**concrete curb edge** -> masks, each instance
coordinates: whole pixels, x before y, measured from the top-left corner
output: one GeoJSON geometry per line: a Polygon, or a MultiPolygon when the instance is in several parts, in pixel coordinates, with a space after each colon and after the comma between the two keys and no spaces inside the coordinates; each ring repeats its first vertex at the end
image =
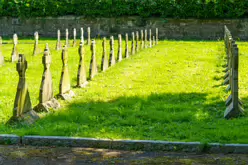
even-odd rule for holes
{"type": "Polygon", "coordinates": [[[196,152],[219,153],[237,153],[248,154],[248,144],[229,144],[211,143],[205,144],[198,142],[171,142],[165,141],[143,140],[116,140],[106,139],[84,138],[69,137],[57,136],[23,136],[23,137],[15,135],[8,135],[0,135],[0,144],[9,144],[39,146],[52,146],[75,147],[99,148],[109,149],[126,150],[158,151],[171,151],[176,152],[174,151],[189,152],[196,152]]]}

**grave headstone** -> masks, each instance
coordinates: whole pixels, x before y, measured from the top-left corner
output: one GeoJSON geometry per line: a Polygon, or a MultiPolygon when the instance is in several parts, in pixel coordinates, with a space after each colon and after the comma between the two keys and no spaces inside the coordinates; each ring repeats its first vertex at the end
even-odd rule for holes
{"type": "Polygon", "coordinates": [[[147,30],[145,28],[145,36],[144,43],[146,49],[147,47],[147,30]]]}
{"type": "Polygon", "coordinates": [[[133,31],[132,33],[132,37],[131,50],[131,54],[134,55],[135,53],[135,35],[133,31]]]}
{"type": "Polygon", "coordinates": [[[97,67],[96,52],[96,45],[95,40],[90,41],[92,42],[91,45],[91,51],[92,53],[90,65],[90,79],[92,80],[97,73],[98,71],[97,72],[97,67]]]}
{"type": "Polygon", "coordinates": [[[138,52],[139,50],[139,33],[140,32],[136,31],[136,50],[134,51],[138,52]]]}
{"type": "Polygon", "coordinates": [[[3,66],[4,64],[4,56],[2,54],[2,37],[0,35],[0,66],[3,66]]]}
{"type": "Polygon", "coordinates": [[[61,50],[61,35],[60,30],[57,30],[57,39],[56,46],[56,50],[61,50]]]}
{"type": "Polygon", "coordinates": [[[125,44],[125,58],[129,58],[129,50],[128,39],[128,35],[126,32],[125,39],[126,37],[125,44]]]}
{"type": "Polygon", "coordinates": [[[114,46],[114,38],[112,35],[110,38],[110,54],[109,61],[110,59],[109,64],[109,66],[111,66],[115,65],[116,61],[115,59],[114,46]]]}
{"type": "Polygon", "coordinates": [[[118,62],[122,61],[122,37],[120,33],[118,36],[118,60],[117,58],[118,62]]]}
{"type": "Polygon", "coordinates": [[[152,45],[153,46],[155,46],[156,41],[155,40],[155,36],[153,36],[152,45]]]}
{"type": "Polygon", "coordinates": [[[77,43],[76,38],[76,29],[74,27],[73,32],[73,47],[77,46],[76,45],[76,41],[77,43]]]}
{"type": "Polygon", "coordinates": [[[149,30],[149,46],[151,49],[152,45],[152,33],[150,28],[149,30]]]}
{"type": "Polygon", "coordinates": [[[18,61],[19,57],[17,49],[18,39],[17,34],[14,34],[13,37],[13,47],[12,52],[11,61],[14,62],[18,61]]]}
{"type": "Polygon", "coordinates": [[[69,45],[69,32],[67,28],[66,31],[65,36],[66,40],[65,38],[65,44],[68,49],[69,45]]]}
{"type": "Polygon", "coordinates": [[[69,71],[68,66],[68,51],[66,46],[66,44],[62,50],[62,65],[63,63],[62,69],[60,82],[59,89],[59,93],[58,97],[59,97],[65,100],[71,100],[75,95],[73,91],[71,90],[70,79],[69,71]]]}
{"type": "Polygon", "coordinates": [[[52,109],[54,109],[55,110],[60,108],[60,103],[54,98],[53,89],[52,75],[50,70],[51,62],[51,57],[49,49],[48,44],[46,44],[43,57],[42,56],[42,61],[44,69],[43,73],[42,78],[40,89],[39,98],[39,104],[33,108],[37,112],[48,112],[52,109]]]}
{"type": "Polygon", "coordinates": [[[81,87],[82,88],[86,86],[88,84],[87,79],[86,73],[85,60],[85,50],[83,42],[80,42],[80,47],[79,45],[78,53],[80,58],[79,59],[79,63],[77,77],[77,87],[81,87]]]}
{"type": "Polygon", "coordinates": [[[39,36],[38,32],[35,32],[34,35],[35,42],[34,45],[33,54],[34,56],[37,55],[39,50],[38,49],[38,44],[39,36]]]}
{"type": "Polygon", "coordinates": [[[27,62],[24,55],[22,54],[21,54],[17,57],[19,57],[18,61],[16,65],[16,69],[19,75],[19,81],[17,86],[17,90],[15,98],[13,111],[13,115],[9,121],[9,123],[11,123],[17,121],[21,121],[25,123],[30,124],[34,123],[39,117],[35,111],[33,111],[29,93],[28,86],[26,80],[26,70],[28,67],[27,62]]]}
{"type": "Polygon", "coordinates": [[[88,34],[88,42],[87,40],[89,47],[91,44],[91,30],[89,26],[87,30],[88,34]]]}
{"type": "Polygon", "coordinates": [[[232,62],[232,66],[230,74],[231,82],[231,94],[228,98],[226,102],[227,107],[225,111],[224,116],[227,119],[231,119],[229,118],[237,117],[244,114],[244,111],[242,107],[242,104],[240,104],[238,86],[238,79],[239,71],[238,73],[239,61],[239,52],[238,48],[236,44],[232,44],[232,62]]]}
{"type": "Polygon", "coordinates": [[[142,29],[141,31],[141,47],[140,45],[141,49],[144,49],[144,33],[142,29]]]}
{"type": "Polygon", "coordinates": [[[82,41],[80,41],[83,45],[84,43],[84,29],[82,28],[79,30],[81,31],[81,35],[80,40],[82,41]]]}
{"type": "Polygon", "coordinates": [[[106,48],[106,37],[104,37],[103,40],[102,44],[103,50],[102,58],[101,69],[102,71],[106,71],[108,68],[108,60],[106,48]]]}
{"type": "Polygon", "coordinates": [[[159,41],[158,34],[158,28],[156,28],[156,46],[158,43],[158,39],[159,41]]]}

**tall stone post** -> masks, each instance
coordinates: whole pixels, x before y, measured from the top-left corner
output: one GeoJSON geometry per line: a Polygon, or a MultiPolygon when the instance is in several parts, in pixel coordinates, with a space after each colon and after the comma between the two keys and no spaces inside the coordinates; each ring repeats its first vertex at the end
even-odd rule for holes
{"type": "Polygon", "coordinates": [[[108,68],[108,60],[106,48],[106,37],[104,37],[103,40],[102,44],[103,50],[102,58],[101,69],[102,71],[106,71],[108,68]]]}
{"type": "Polygon", "coordinates": [[[136,31],[136,51],[135,49],[136,53],[139,51],[139,33],[140,32],[136,31]]]}
{"type": "Polygon", "coordinates": [[[35,42],[34,45],[33,54],[34,56],[37,55],[39,50],[38,49],[38,44],[39,36],[38,32],[35,32],[34,35],[35,42]]]}
{"type": "Polygon", "coordinates": [[[3,66],[4,64],[4,56],[2,54],[2,37],[0,35],[0,66],[3,66]]]}
{"type": "Polygon", "coordinates": [[[16,62],[19,58],[18,52],[17,49],[18,39],[17,34],[14,34],[13,37],[13,47],[12,51],[11,60],[12,62],[16,62]]]}
{"type": "Polygon", "coordinates": [[[158,34],[158,28],[156,28],[156,46],[158,43],[158,39],[159,41],[158,34]]]}
{"type": "Polygon", "coordinates": [[[76,47],[77,42],[76,37],[76,28],[74,28],[73,31],[73,47],[76,47]]]}
{"type": "Polygon", "coordinates": [[[56,46],[56,50],[61,50],[61,34],[59,28],[57,31],[57,39],[56,46]]]}
{"type": "Polygon", "coordinates": [[[83,45],[84,43],[84,29],[82,28],[80,29],[81,33],[80,41],[83,45]]]}
{"type": "Polygon", "coordinates": [[[133,31],[132,33],[132,37],[131,50],[131,54],[134,55],[135,53],[135,36],[133,31]]]}
{"type": "Polygon", "coordinates": [[[152,33],[150,28],[149,30],[149,46],[151,49],[152,45],[152,33]]]}
{"type": "Polygon", "coordinates": [[[109,66],[111,66],[115,65],[116,61],[115,59],[114,46],[114,38],[112,35],[110,38],[110,54],[109,61],[110,59],[109,64],[109,66]]]}
{"type": "Polygon", "coordinates": [[[67,28],[66,31],[65,35],[66,39],[65,44],[68,49],[69,45],[69,32],[67,28]]]}
{"type": "Polygon", "coordinates": [[[128,39],[128,35],[126,32],[125,39],[126,39],[125,42],[125,58],[129,58],[129,48],[128,39]]]}
{"type": "Polygon", "coordinates": [[[147,47],[147,30],[145,28],[145,36],[144,43],[146,49],[147,47]]]}
{"type": "Polygon", "coordinates": [[[141,49],[144,49],[144,33],[142,29],[141,31],[141,47],[140,45],[141,49]]]}
{"type": "Polygon", "coordinates": [[[90,47],[91,43],[91,30],[89,26],[87,30],[88,34],[88,44],[90,47]]]}
{"type": "Polygon", "coordinates": [[[122,61],[122,37],[120,33],[118,36],[118,62],[122,61]]]}
{"type": "Polygon", "coordinates": [[[87,79],[86,71],[85,62],[85,50],[83,42],[80,42],[80,45],[78,50],[79,58],[79,63],[77,77],[77,87],[79,87],[83,88],[84,87],[88,84],[87,79]]]}
{"type": "Polygon", "coordinates": [[[92,53],[90,65],[90,79],[92,80],[97,73],[98,71],[97,72],[97,67],[96,52],[96,45],[95,40],[90,41],[92,42],[91,45],[91,53],[92,53]]]}

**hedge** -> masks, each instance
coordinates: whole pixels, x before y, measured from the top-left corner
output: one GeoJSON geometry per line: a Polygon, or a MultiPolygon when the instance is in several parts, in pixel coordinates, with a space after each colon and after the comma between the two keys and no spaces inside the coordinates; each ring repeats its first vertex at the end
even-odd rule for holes
{"type": "Polygon", "coordinates": [[[0,16],[23,17],[36,17],[72,15],[81,16],[99,17],[134,16],[151,17],[149,16],[172,18],[243,18],[248,16],[248,0],[0,0],[0,16]]]}

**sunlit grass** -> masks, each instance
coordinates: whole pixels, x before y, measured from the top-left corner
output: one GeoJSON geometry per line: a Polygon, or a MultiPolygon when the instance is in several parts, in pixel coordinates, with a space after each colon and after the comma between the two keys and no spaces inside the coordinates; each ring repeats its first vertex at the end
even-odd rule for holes
{"type": "MultiPolygon", "coordinates": [[[[65,102],[61,101],[63,108],[56,112],[46,115],[40,120],[32,126],[19,125],[13,126],[0,126],[1,133],[13,133],[21,135],[55,135],[87,137],[119,139],[145,139],[179,141],[223,142],[224,143],[248,143],[248,120],[247,116],[231,120],[225,120],[223,117],[225,107],[224,103],[228,95],[225,91],[225,86],[222,85],[224,74],[222,64],[224,64],[224,47],[223,42],[177,41],[160,41],[159,45],[153,48],[142,51],[128,59],[126,59],[112,67],[104,73],[100,73],[91,81],[87,87],[83,89],[73,88],[77,96],[72,102],[65,102]]],[[[1,77],[0,78],[1,101],[0,106],[1,109],[0,118],[5,123],[12,114],[13,103],[18,77],[15,69],[15,65],[7,62],[5,66],[0,68],[1,77]]],[[[27,59],[29,63],[29,68],[27,72],[27,79],[33,105],[38,104],[38,95],[42,72],[41,58],[41,54],[35,57],[31,57],[32,49],[32,45],[19,44],[19,51],[27,55],[27,59]]],[[[248,55],[247,53],[248,43],[238,43],[240,48],[240,97],[246,107],[248,100],[248,94],[247,90],[248,82],[247,67],[248,55]]],[[[58,88],[61,69],[61,52],[54,51],[55,45],[55,41],[41,41],[42,45],[39,47],[43,50],[45,42],[49,42],[52,53],[53,62],[51,68],[53,76],[55,94],[58,93],[58,88]]],[[[69,67],[71,75],[71,84],[76,86],[76,74],[79,57],[77,53],[77,48],[69,48],[69,67]]],[[[12,46],[10,45],[3,48],[6,59],[10,58],[12,46]]],[[[101,43],[98,39],[97,44],[98,64],[100,68],[101,47],[101,43]]],[[[89,47],[86,46],[86,60],[87,68],[89,68],[90,54],[89,47]]],[[[117,49],[115,53],[117,55],[117,49]]]]}

